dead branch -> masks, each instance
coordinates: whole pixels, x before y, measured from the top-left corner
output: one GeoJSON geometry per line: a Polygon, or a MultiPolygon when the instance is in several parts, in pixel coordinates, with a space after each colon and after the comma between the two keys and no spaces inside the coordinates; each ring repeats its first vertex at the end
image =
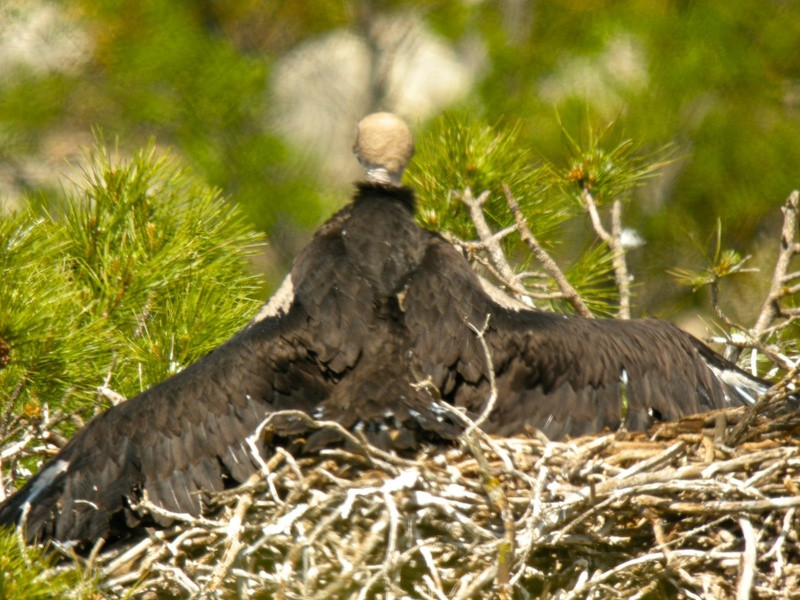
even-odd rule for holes
{"type": "MultiPolygon", "coordinates": [[[[492,267],[500,275],[500,280],[512,290],[524,293],[524,289],[520,286],[518,277],[508,262],[499,241],[514,229],[507,229],[497,233],[493,233],[486,220],[483,211],[483,206],[489,198],[490,193],[487,189],[475,198],[470,188],[466,188],[459,196],[468,209],[482,248],[486,250],[492,267]]],[[[472,247],[479,247],[474,243],[472,247]]]]}
{"type": "Polygon", "coordinates": [[[581,198],[589,214],[594,230],[598,235],[608,246],[612,253],[612,263],[614,268],[616,284],[619,291],[619,307],[617,317],[624,319],[630,319],[630,285],[632,278],[628,271],[626,259],[626,252],[622,242],[621,202],[616,200],[612,203],[611,232],[606,229],[601,220],[594,197],[588,188],[584,186],[581,193],[581,198]]]}
{"type": "Polygon", "coordinates": [[[794,274],[787,275],[791,259],[798,253],[797,234],[797,226],[798,210],[800,210],[800,191],[792,191],[782,209],[784,219],[781,234],[780,250],[773,273],[771,285],[758,317],[752,329],[753,337],[760,340],[760,336],[781,313],[780,300],[787,296],[787,283],[794,278],[794,274]]]}
{"type": "Polygon", "coordinates": [[[530,249],[545,271],[553,278],[566,301],[570,303],[579,315],[590,318],[594,317],[575,288],[570,284],[561,270],[555,262],[538,242],[530,230],[518,203],[512,194],[508,185],[503,186],[504,191],[508,205],[516,221],[522,240],[530,249]]]}

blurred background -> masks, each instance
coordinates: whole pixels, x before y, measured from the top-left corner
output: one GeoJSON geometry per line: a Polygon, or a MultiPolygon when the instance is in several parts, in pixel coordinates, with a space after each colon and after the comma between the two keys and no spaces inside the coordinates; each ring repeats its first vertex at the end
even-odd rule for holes
{"type": "Polygon", "coordinates": [[[374,110],[391,110],[407,118],[417,132],[426,132],[443,113],[518,130],[517,140],[537,161],[567,166],[570,155],[566,135],[580,141],[592,131],[605,131],[614,140],[633,138],[644,155],[670,145],[672,161],[634,192],[635,200],[626,205],[625,221],[645,242],[629,255],[637,286],[633,313],[679,320],[709,306],[704,296],[676,286],[665,268],[701,268],[712,249],[719,220],[725,245],[751,257],[749,265],[762,271],[737,277],[726,298],[734,317],[746,314],[763,298],[779,238],[782,202],[800,180],[800,5],[788,0],[716,2],[625,0],[604,1],[446,0],[416,1],[230,0],[0,0],[0,202],[6,211],[30,201],[47,205],[61,194],[61,187],[81,178],[81,156],[98,135],[128,154],[153,139],[242,206],[270,243],[258,266],[270,288],[280,281],[294,255],[319,223],[347,200],[359,171],[350,152],[355,121],[374,110]]]}

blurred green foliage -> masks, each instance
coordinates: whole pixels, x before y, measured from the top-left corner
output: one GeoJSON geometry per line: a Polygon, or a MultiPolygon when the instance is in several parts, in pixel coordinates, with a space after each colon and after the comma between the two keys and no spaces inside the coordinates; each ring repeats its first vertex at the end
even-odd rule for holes
{"type": "Polygon", "coordinates": [[[239,50],[204,19],[204,3],[146,0],[142,2],[80,2],[69,9],[89,31],[94,47],[93,59],[87,67],[73,74],[41,74],[21,67],[0,89],[0,129],[12,143],[2,151],[10,157],[38,151],[47,131],[61,128],[87,130],[96,126],[124,141],[126,148],[137,148],[153,137],[176,148],[210,184],[222,188],[246,209],[251,220],[264,231],[270,230],[278,216],[285,213],[301,226],[309,227],[316,222],[323,211],[319,191],[309,169],[314,165],[302,162],[280,138],[270,132],[265,122],[270,59],[265,53],[250,55],[239,50]]]}
{"type": "MultiPolygon", "coordinates": [[[[286,262],[296,249],[284,229],[311,228],[330,212],[329,199],[341,203],[347,192],[320,177],[314,159],[301,154],[269,128],[273,65],[303,43],[342,27],[363,35],[381,15],[412,11],[455,48],[468,45],[485,58],[480,80],[452,114],[473,118],[475,123],[511,123],[516,153],[541,157],[539,163],[569,169],[574,157],[572,138],[581,148],[591,144],[586,132],[602,131],[613,123],[603,143],[607,150],[632,139],[645,157],[669,144],[675,161],[635,192],[625,223],[636,228],[648,244],[629,258],[641,283],[640,310],[669,316],[677,293],[665,268],[704,268],[703,252],[695,252],[686,240],[708,236],[720,217],[729,244],[741,253],[760,253],[762,241],[774,235],[780,203],[798,183],[795,166],[800,160],[800,13],[792,3],[648,1],[477,2],[470,0],[395,0],[378,5],[361,0],[325,0],[309,2],[163,0],[80,2],[61,5],[90,37],[92,58],[78,69],[59,72],[19,67],[6,71],[0,91],[0,160],[13,165],[41,151],[51,130],[84,131],[97,124],[135,149],[155,134],[160,144],[172,146],[207,180],[242,205],[251,221],[274,238],[273,247],[286,262]]],[[[440,168],[469,169],[479,157],[455,156],[452,148],[419,146],[421,152],[439,153],[440,168]]],[[[532,173],[532,187],[516,191],[524,201],[536,197],[538,174],[532,173]]],[[[442,172],[428,186],[444,187],[455,174],[442,172]]],[[[485,143],[480,128],[470,131],[476,147],[485,143]]]]}

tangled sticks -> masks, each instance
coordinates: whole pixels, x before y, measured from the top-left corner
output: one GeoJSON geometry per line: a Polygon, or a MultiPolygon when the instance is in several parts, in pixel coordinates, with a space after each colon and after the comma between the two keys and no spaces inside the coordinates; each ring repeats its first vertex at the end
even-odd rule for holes
{"type": "MultiPolygon", "coordinates": [[[[107,592],[122,594],[136,581],[138,591],[159,591],[183,598],[223,598],[234,592],[245,598],[386,598],[408,596],[423,598],[470,598],[482,593],[500,597],[580,598],[645,596],[771,598],[800,585],[800,546],[796,537],[800,521],[800,417],[758,418],[750,440],[734,446],[724,445],[722,435],[742,419],[744,409],[728,409],[662,426],[650,435],[619,432],[556,443],[542,438],[491,438],[473,429],[473,438],[443,454],[440,447],[425,449],[411,460],[386,453],[350,433],[348,449],[327,449],[314,456],[297,458],[280,449],[246,484],[215,498],[221,509],[215,519],[169,514],[179,522],[174,528],[153,532],[140,542],[94,555],[93,566],[103,573],[107,592]]],[[[314,428],[340,428],[336,423],[310,422],[314,428]]]]}

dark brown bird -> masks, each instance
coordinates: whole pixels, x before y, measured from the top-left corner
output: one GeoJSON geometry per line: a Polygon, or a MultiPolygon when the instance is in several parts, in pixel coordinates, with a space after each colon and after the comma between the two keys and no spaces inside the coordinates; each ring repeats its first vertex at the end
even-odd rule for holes
{"type": "MultiPolygon", "coordinates": [[[[448,406],[461,408],[473,420],[481,414],[491,393],[486,355],[475,332],[484,327],[497,387],[497,401],[482,426],[489,433],[512,436],[534,426],[553,438],[619,428],[640,431],[656,421],[752,401],[768,384],[747,374],[671,324],[656,320],[595,320],[504,307],[493,300],[463,257],[439,235],[420,228],[414,222],[415,194],[399,182],[414,147],[408,126],[392,115],[380,112],[360,122],[355,150],[368,175],[359,185],[353,201],[324,224],[297,258],[276,302],[232,339],[190,367],[90,421],[27,485],[0,505],[0,524],[25,524],[27,540],[52,538],[85,544],[124,535],[152,519],[164,526],[171,521],[136,509],[145,492],[151,502],[170,511],[201,514],[210,494],[244,480],[259,467],[247,440],[267,415],[287,408],[363,431],[373,442],[398,449],[412,449],[420,442],[453,439],[464,427],[464,421],[448,406]]],[[[334,434],[308,432],[300,420],[286,418],[273,422],[276,439],[303,435],[307,452],[338,440],[334,434]]],[[[262,440],[256,440],[257,451],[267,453],[262,440]]]]}

